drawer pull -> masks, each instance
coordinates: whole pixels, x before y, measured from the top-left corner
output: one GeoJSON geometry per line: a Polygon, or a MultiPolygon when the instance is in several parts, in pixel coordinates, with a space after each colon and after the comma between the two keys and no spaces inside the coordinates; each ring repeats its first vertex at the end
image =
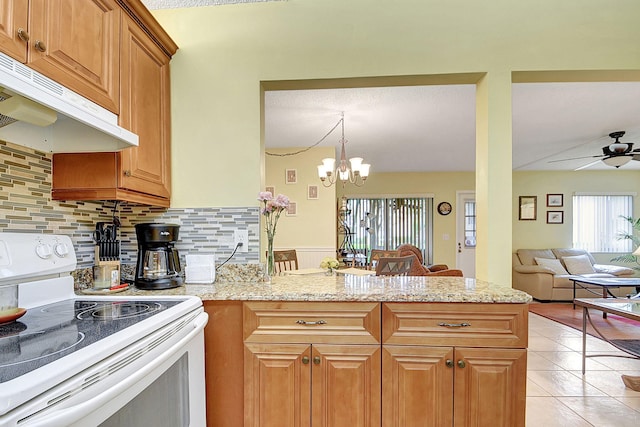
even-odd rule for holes
{"type": "Polygon", "coordinates": [[[456,323],[458,324],[452,323],[446,323],[442,322],[438,324],[438,326],[449,327],[457,328],[462,327],[466,327],[471,326],[470,324],[465,322],[461,323],[456,323]]]}
{"type": "Polygon", "coordinates": [[[324,320],[312,321],[306,321],[301,319],[296,321],[296,324],[312,326],[319,325],[324,325],[328,323],[324,320]]]}

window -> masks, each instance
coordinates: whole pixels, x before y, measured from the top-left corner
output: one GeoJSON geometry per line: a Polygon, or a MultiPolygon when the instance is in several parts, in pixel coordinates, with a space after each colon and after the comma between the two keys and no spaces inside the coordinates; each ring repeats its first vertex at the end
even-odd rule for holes
{"type": "Polygon", "coordinates": [[[464,206],[464,243],[465,247],[471,248],[476,246],[476,205],[475,201],[465,201],[464,206]]]}
{"type": "Polygon", "coordinates": [[[573,247],[584,249],[591,252],[632,252],[632,241],[617,238],[622,233],[632,233],[632,226],[621,217],[629,217],[633,216],[632,208],[633,196],[629,195],[574,195],[573,200],[573,247]]]}
{"type": "Polygon", "coordinates": [[[361,198],[347,199],[347,213],[344,219],[346,225],[352,236],[351,244],[356,252],[367,254],[372,249],[392,250],[405,243],[412,244],[425,251],[423,254],[424,262],[428,264],[432,262],[432,214],[433,204],[431,198],[400,198],[375,198],[369,199],[361,198]]]}

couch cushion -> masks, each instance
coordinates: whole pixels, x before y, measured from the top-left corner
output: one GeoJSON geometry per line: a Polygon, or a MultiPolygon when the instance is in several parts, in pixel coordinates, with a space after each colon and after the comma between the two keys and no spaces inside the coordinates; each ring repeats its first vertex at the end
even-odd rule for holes
{"type": "Polygon", "coordinates": [[[587,251],[583,249],[565,248],[556,248],[551,250],[556,258],[561,259],[564,257],[572,256],[587,255],[592,263],[590,264],[595,264],[596,262],[592,255],[587,251]]]}
{"type": "MultiPolygon", "coordinates": [[[[554,276],[553,287],[556,288],[573,288],[573,281],[568,278],[568,276],[557,275],[554,276]]],[[[609,274],[599,273],[595,273],[593,274],[583,274],[582,277],[595,277],[600,278],[615,277],[609,274]]],[[[595,285],[580,284],[576,287],[579,289],[581,288],[602,289],[602,287],[595,285]]]]}
{"type": "Polygon", "coordinates": [[[541,258],[554,259],[556,258],[553,253],[550,249],[518,249],[517,252],[518,257],[523,265],[536,265],[535,258],[537,257],[541,258]]]}
{"type": "Polygon", "coordinates": [[[594,269],[599,273],[607,273],[615,276],[624,275],[632,275],[634,272],[634,270],[630,268],[622,266],[612,265],[594,264],[594,269]]]}
{"type": "Polygon", "coordinates": [[[562,258],[568,272],[573,275],[577,275],[595,273],[595,269],[594,269],[590,259],[587,255],[579,255],[577,256],[566,256],[562,258]]]}
{"type": "Polygon", "coordinates": [[[555,274],[560,275],[565,275],[569,274],[567,271],[558,259],[551,259],[545,258],[535,257],[535,260],[538,265],[548,268],[554,271],[555,274]]]}

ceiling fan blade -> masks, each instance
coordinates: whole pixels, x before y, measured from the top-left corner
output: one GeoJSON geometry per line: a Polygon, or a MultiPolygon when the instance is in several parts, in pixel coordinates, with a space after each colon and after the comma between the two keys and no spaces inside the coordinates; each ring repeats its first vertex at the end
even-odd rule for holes
{"type": "Polygon", "coordinates": [[[576,171],[577,171],[585,169],[590,167],[600,162],[601,160],[599,159],[595,161],[593,161],[585,165],[579,167],[573,170],[576,171]]]}
{"type": "Polygon", "coordinates": [[[606,156],[604,155],[595,155],[593,156],[588,156],[569,158],[565,159],[553,160],[547,162],[550,163],[566,161],[577,160],[581,159],[594,158],[602,158],[606,156]]]}
{"type": "Polygon", "coordinates": [[[632,156],[632,160],[640,161],[640,154],[635,154],[632,156]]]}

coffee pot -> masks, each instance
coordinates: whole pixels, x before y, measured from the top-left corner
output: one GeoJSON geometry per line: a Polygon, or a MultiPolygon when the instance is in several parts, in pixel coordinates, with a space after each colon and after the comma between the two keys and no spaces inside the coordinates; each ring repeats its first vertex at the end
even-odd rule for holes
{"type": "Polygon", "coordinates": [[[135,279],[134,283],[137,288],[151,290],[175,288],[182,284],[180,258],[173,244],[178,240],[179,225],[152,223],[142,223],[135,226],[138,243],[138,254],[135,279]]]}

